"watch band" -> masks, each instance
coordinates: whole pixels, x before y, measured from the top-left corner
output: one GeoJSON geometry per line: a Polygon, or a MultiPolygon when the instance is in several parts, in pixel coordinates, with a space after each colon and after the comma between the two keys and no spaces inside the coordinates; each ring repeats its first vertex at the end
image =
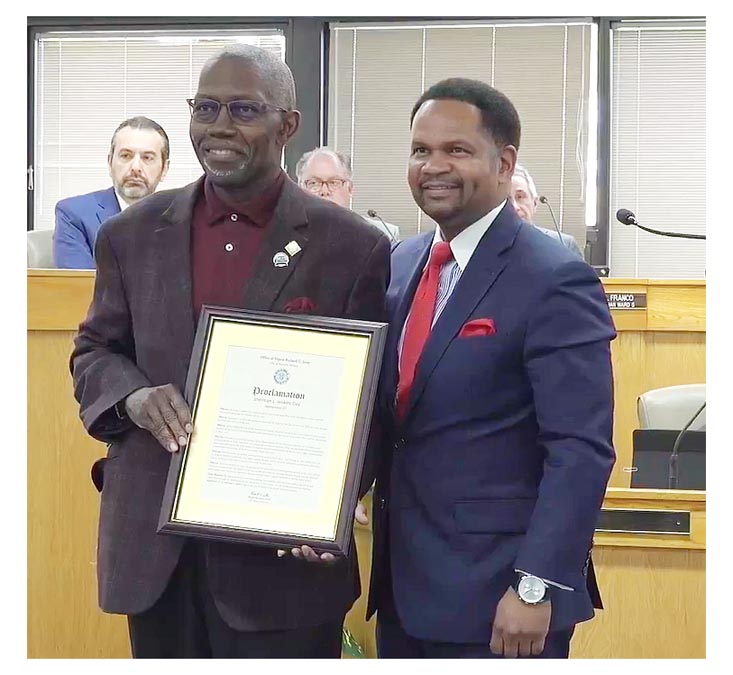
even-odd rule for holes
{"type": "Polygon", "coordinates": [[[125,399],[119,401],[113,406],[114,410],[117,417],[120,421],[127,421],[129,418],[126,411],[125,404],[125,399]]]}

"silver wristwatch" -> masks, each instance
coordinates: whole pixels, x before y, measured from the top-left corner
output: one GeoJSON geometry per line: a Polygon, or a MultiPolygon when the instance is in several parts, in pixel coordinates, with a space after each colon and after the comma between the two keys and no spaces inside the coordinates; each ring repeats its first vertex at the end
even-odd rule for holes
{"type": "Polygon", "coordinates": [[[543,580],[538,577],[532,575],[519,573],[513,588],[517,595],[522,602],[528,605],[538,605],[550,600],[550,588],[543,580]]]}

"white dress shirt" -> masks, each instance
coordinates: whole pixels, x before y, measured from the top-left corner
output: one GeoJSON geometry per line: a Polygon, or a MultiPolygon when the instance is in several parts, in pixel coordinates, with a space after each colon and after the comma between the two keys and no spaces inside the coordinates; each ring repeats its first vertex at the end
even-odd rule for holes
{"type": "Polygon", "coordinates": [[[123,212],[129,205],[117,190],[116,187],[114,191],[120,208],[120,212],[123,212]]]}
{"type": "MultiPolygon", "coordinates": [[[[506,199],[502,203],[465,229],[449,242],[453,258],[444,264],[441,269],[435,310],[432,322],[432,327],[444,309],[460,278],[483,236],[487,231],[506,202],[506,199]]],[[[431,249],[438,242],[445,241],[440,228],[436,227],[431,249]]],[[[400,337],[398,351],[401,356],[405,330],[409,316],[409,312],[400,337]]],[[[429,261],[429,257],[423,270],[423,272],[429,261]]]]}

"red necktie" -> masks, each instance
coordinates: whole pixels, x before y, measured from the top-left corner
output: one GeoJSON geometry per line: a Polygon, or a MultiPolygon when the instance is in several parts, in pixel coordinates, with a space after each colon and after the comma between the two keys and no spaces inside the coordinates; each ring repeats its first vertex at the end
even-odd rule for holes
{"type": "Polygon", "coordinates": [[[413,384],[418,361],[431,330],[437,297],[441,267],[453,256],[448,242],[440,241],[432,247],[428,264],[423,273],[413,299],[405,331],[399,363],[399,380],[397,390],[397,414],[399,419],[404,419],[411,388],[413,384]]]}

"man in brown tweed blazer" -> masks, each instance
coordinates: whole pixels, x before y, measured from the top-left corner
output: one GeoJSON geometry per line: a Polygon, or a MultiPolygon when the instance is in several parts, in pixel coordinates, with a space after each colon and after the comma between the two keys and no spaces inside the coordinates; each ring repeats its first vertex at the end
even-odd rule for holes
{"type": "Polygon", "coordinates": [[[280,153],[299,125],[292,75],[286,65],[260,48],[241,46],[221,52],[205,64],[191,108],[190,136],[205,176],[184,188],[156,193],[103,224],[96,245],[97,275],[92,304],[76,339],[71,365],[82,420],[91,436],[110,444],[103,466],[98,551],[99,603],[104,612],[127,614],[134,657],[339,657],[342,619],[360,593],[355,550],[345,559],[324,562],[307,550],[279,557],[274,550],[155,533],[171,453],[178,450],[190,428],[191,414],[181,395],[192,348],[196,317],[203,303],[277,312],[288,311],[382,321],[389,273],[389,240],[348,210],[300,190],[280,168],[280,153]],[[285,266],[273,260],[293,240],[301,247],[285,266]]]}

